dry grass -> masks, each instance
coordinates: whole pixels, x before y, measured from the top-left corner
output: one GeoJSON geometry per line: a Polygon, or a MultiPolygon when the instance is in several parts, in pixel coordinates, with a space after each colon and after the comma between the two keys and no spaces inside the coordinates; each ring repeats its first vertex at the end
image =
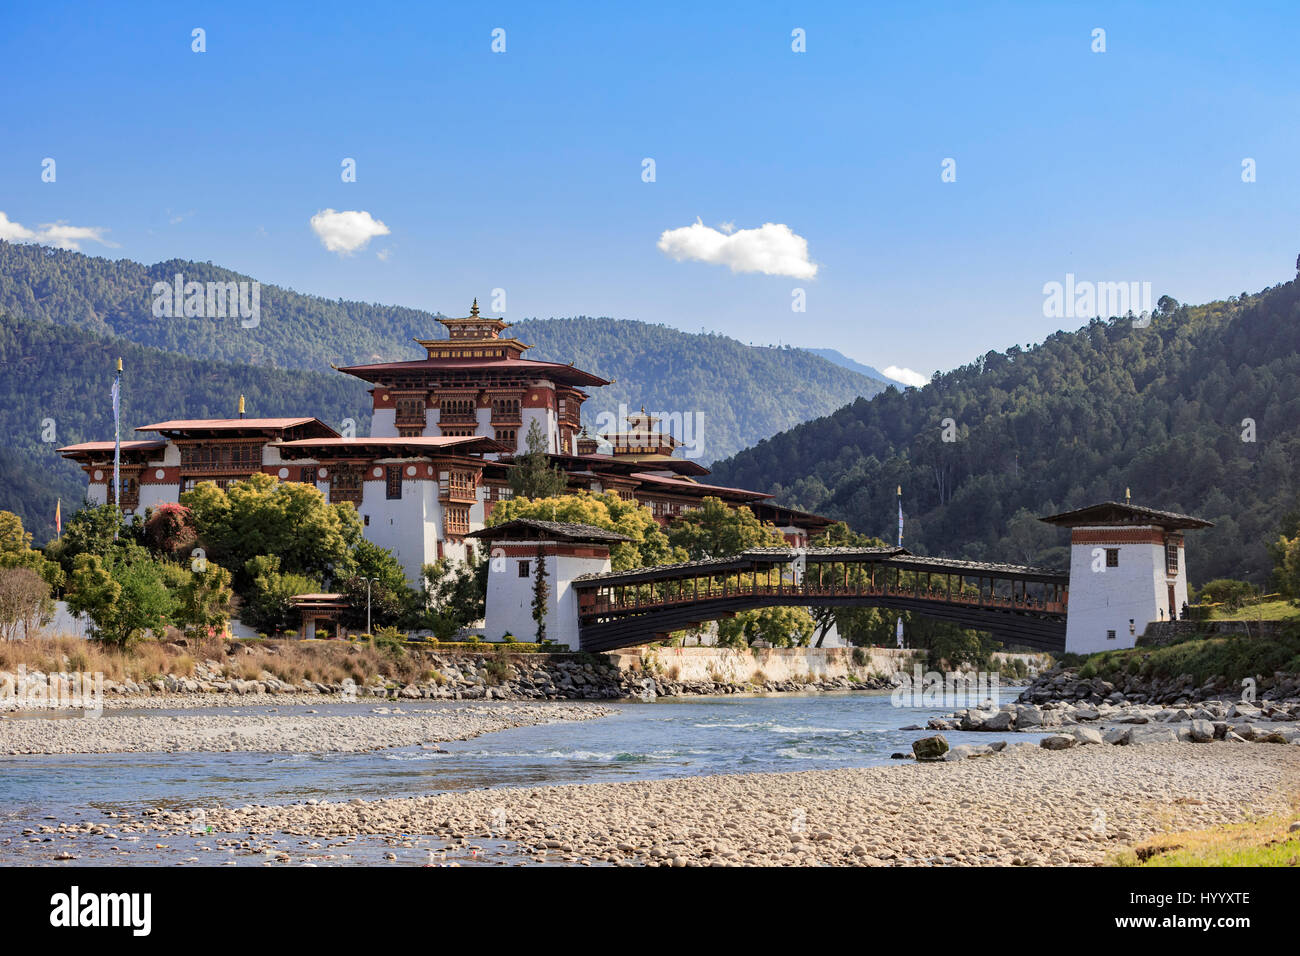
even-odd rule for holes
{"type": "Polygon", "coordinates": [[[1290,800],[1291,806],[1288,812],[1206,830],[1161,833],[1119,854],[1111,861],[1112,865],[1154,867],[1252,867],[1267,866],[1300,867],[1300,830],[1290,829],[1300,818],[1300,793],[1294,793],[1290,800]]]}
{"type": "Polygon", "coordinates": [[[102,673],[106,680],[140,682],[171,674],[180,677],[193,677],[196,662],[216,661],[225,677],[249,680],[263,679],[267,674],[295,686],[304,680],[328,684],[350,679],[364,685],[376,679],[405,683],[422,679],[430,667],[420,652],[408,652],[400,656],[368,646],[340,642],[296,641],[274,642],[269,641],[231,642],[220,639],[190,640],[186,646],[145,640],[124,652],[75,637],[66,636],[0,643],[0,671],[15,672],[20,665],[28,671],[102,673]]]}

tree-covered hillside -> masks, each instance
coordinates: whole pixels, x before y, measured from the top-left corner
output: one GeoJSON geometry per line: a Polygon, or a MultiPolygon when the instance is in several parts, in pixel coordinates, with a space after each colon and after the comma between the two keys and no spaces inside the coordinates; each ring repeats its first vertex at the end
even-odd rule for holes
{"type": "Polygon", "coordinates": [[[612,381],[612,385],[590,390],[590,399],[584,406],[584,419],[594,426],[601,412],[617,414],[620,402],[630,411],[677,412],[692,416],[701,439],[700,459],[704,464],[725,457],[770,435],[863,396],[874,395],[887,386],[800,349],[751,347],[724,336],[686,333],[661,325],[578,316],[570,319],[526,320],[508,331],[534,348],[526,353],[529,358],[569,362],[612,381]]]}
{"type": "MultiPolygon", "coordinates": [[[[152,286],[181,274],[187,282],[250,282],[254,279],[208,263],[176,260],[151,265],[88,256],[78,252],[0,241],[0,312],[23,319],[44,320],[195,357],[282,368],[328,371],[331,366],[422,357],[414,338],[437,338],[446,333],[433,314],[414,309],[316,297],[264,283],[260,287],[260,315],[256,327],[244,328],[239,319],[154,317],[152,286]]],[[[520,321],[511,332],[536,348],[527,357],[574,364],[616,381],[610,388],[594,390],[588,407],[590,425],[601,411],[617,412],[620,401],[633,409],[704,413],[704,462],[723,457],[808,418],[827,413],[859,396],[873,395],[886,385],[798,349],[751,348],[725,336],[692,334],[635,321],[585,317],[520,321]]]]}
{"type": "Polygon", "coordinates": [[[716,481],[774,491],[781,502],[845,520],[855,529],[893,539],[896,526],[896,486],[903,487],[907,547],[921,553],[1066,566],[1066,535],[1034,517],[1123,496],[1129,487],[1135,503],[1207,517],[1216,527],[1188,534],[1189,571],[1194,584],[1225,575],[1262,582],[1272,563],[1265,551],[1282,518],[1297,502],[1296,470],[1300,462],[1300,282],[1289,282],[1253,295],[1193,308],[1170,303],[1143,329],[1128,319],[1096,320],[1078,331],[1053,334],[1039,347],[991,352],[920,389],[890,390],[764,441],[715,467],[716,481]]]}
{"type": "Polygon", "coordinates": [[[190,358],[42,321],[22,321],[0,314],[0,428],[10,438],[0,450],[0,509],[18,513],[39,544],[52,535],[56,499],[62,498],[65,520],[84,499],[86,480],[80,468],[56,455],[55,448],[89,440],[112,440],[113,422],[110,392],[117,357],[123,358],[124,370],[121,408],[123,440],[137,438],[134,427],[176,417],[235,417],[239,395],[244,394],[249,416],[306,415],[318,416],[337,429],[345,418],[355,419],[358,435],[369,432],[370,400],[362,382],[340,374],[283,370],[190,358]]]}

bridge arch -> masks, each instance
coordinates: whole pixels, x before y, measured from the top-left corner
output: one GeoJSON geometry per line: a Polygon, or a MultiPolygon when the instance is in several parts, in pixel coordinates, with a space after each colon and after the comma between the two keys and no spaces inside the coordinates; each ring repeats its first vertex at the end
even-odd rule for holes
{"type": "Polygon", "coordinates": [[[584,651],[601,652],[665,639],[669,633],[748,610],[773,606],[836,607],[870,606],[904,610],[991,633],[1006,642],[1057,652],[1064,650],[1069,577],[1067,572],[1035,567],[916,556],[901,548],[812,548],[755,548],[727,557],[626,571],[585,574],[571,581],[577,602],[579,644],[584,651]]]}

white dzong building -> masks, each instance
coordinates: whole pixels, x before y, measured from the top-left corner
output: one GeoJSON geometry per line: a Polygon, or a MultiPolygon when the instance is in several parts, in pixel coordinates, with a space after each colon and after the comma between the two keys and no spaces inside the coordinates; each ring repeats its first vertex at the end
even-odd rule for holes
{"type": "Polygon", "coordinates": [[[1149,623],[1180,619],[1188,602],[1187,573],[1183,531],[1213,526],[1210,522],[1190,516],[1111,501],[1039,519],[1071,531],[1070,579],[1065,650],[1069,653],[1088,654],[1106,650],[1133,647],[1149,623]]]}
{"type": "MultiPolygon", "coordinates": [[[[496,504],[511,497],[509,478],[513,456],[528,451],[527,436],[534,423],[554,464],[567,473],[570,490],[617,494],[645,505],[662,526],[710,496],[751,508],[760,519],[772,522],[793,546],[801,546],[832,521],[771,503],[769,494],[704,483],[707,467],[677,454],[679,441],[657,430],[658,419],[644,412],[628,417],[629,430],[596,439],[582,434],[582,408],[588,389],[611,383],[570,364],[525,359],[529,345],[502,333],[510,326],[503,319],[481,316],[476,300],[467,317],[439,319],[447,337],[415,340],[426,354],[417,359],[337,368],[368,383],[372,402],[370,437],[346,437],[315,417],[245,418],[241,397],[238,417],[226,419],[175,419],[137,427],[142,439],[121,441],[121,510],[139,516],[206,480],[223,487],[257,472],[317,487],[331,503],[347,501],[355,505],[367,539],[393,552],[412,583],[419,582],[423,566],[442,558],[465,559],[471,532],[484,528],[496,504]]],[[[91,441],[60,448],[61,455],[78,463],[88,477],[87,500],[93,504],[113,503],[113,441],[91,441]]]]}

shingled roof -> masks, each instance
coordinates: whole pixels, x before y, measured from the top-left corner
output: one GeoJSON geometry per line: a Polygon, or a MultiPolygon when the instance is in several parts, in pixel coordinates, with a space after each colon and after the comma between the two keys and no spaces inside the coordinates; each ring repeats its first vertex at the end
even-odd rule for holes
{"type": "Polygon", "coordinates": [[[627,536],[592,525],[522,518],[511,520],[495,526],[469,533],[466,537],[488,540],[561,540],[573,542],[604,543],[611,544],[633,540],[627,536]]]}
{"type": "Polygon", "coordinates": [[[1112,501],[1108,501],[1080,509],[1040,518],[1043,522],[1066,528],[1094,526],[1134,526],[1153,525],[1168,529],[1191,529],[1212,527],[1214,523],[1189,515],[1142,507],[1112,501]]]}

